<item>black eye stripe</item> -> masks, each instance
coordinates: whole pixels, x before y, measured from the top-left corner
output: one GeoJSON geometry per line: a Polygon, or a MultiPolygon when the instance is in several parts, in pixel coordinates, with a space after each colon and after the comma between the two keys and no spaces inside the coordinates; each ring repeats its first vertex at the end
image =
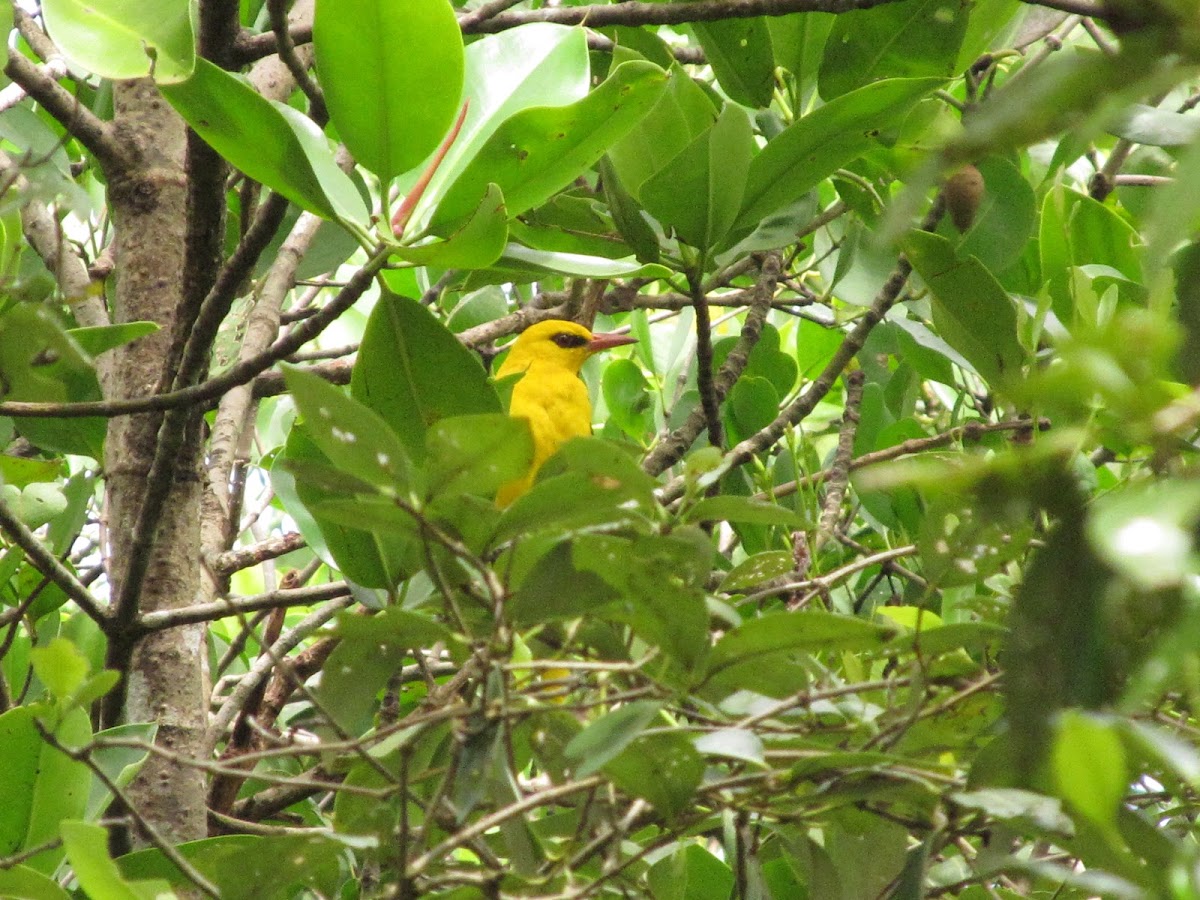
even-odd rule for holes
{"type": "Polygon", "coordinates": [[[565,349],[571,349],[585,346],[588,342],[587,338],[577,334],[568,332],[561,332],[552,336],[551,340],[559,347],[565,349]]]}

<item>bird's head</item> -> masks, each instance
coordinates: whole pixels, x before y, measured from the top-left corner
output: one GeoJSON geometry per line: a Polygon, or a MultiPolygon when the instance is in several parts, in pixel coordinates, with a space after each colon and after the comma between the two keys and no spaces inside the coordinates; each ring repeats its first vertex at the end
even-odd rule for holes
{"type": "Polygon", "coordinates": [[[584,362],[594,353],[614,347],[634,343],[636,339],[625,335],[611,334],[594,334],[583,326],[571,321],[552,319],[540,322],[528,328],[518,336],[498,373],[500,377],[527,370],[534,365],[555,367],[578,373],[584,362]]]}

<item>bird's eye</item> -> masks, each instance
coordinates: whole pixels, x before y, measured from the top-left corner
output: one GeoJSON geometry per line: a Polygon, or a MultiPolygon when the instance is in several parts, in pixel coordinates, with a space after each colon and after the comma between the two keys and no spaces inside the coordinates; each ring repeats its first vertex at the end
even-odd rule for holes
{"type": "Polygon", "coordinates": [[[561,332],[554,335],[551,339],[558,347],[565,349],[572,349],[582,347],[588,343],[588,339],[581,335],[569,332],[561,332]]]}

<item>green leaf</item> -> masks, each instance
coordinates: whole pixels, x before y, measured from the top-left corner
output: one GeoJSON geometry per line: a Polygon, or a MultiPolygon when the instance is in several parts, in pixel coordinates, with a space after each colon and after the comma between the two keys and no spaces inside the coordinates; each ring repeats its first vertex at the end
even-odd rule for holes
{"type": "Polygon", "coordinates": [[[566,757],[575,764],[575,777],[583,778],[601,769],[636,739],[645,728],[660,712],[662,704],[652,701],[636,701],[619,707],[591,723],[571,739],[564,751],[566,757]]]}
{"type": "Polygon", "coordinates": [[[572,253],[537,250],[509,242],[500,258],[489,271],[506,280],[515,280],[525,276],[525,280],[535,280],[536,276],[552,273],[591,278],[629,278],[638,277],[657,278],[670,276],[670,270],[661,265],[645,264],[631,257],[616,259],[583,255],[572,253]],[[503,277],[509,275],[515,276],[510,279],[503,277]]]}
{"type": "Polygon", "coordinates": [[[562,541],[539,559],[514,592],[506,608],[514,623],[518,625],[530,625],[557,620],[575,618],[596,611],[618,596],[617,591],[598,575],[576,567],[572,560],[571,541],[562,541]]]}
{"type": "Polygon", "coordinates": [[[874,143],[874,134],[902,118],[917,101],[942,85],[945,79],[892,79],[876,82],[841,96],[797,120],[767,144],[750,164],[742,209],[734,228],[734,234],[749,233],[765,218],[800,198],[832,173],[865,153],[874,143]]]}
{"type": "Polygon", "coordinates": [[[478,356],[467,348],[417,300],[391,294],[383,294],[370,314],[351,381],[351,395],[379,415],[401,439],[411,458],[418,463],[425,461],[427,429],[434,423],[445,417],[502,412],[500,403],[478,356]]]}
{"type": "Polygon", "coordinates": [[[766,19],[756,17],[692,23],[691,27],[699,42],[718,82],[726,94],[735,102],[751,107],[766,107],[770,105],[775,84],[774,74],[775,66],[771,35],[766,19]]]}
{"type": "Polygon", "coordinates": [[[973,6],[966,4],[948,4],[941,0],[907,0],[868,10],[852,10],[838,17],[827,40],[819,78],[821,96],[830,100],[861,86],[881,79],[952,75],[973,6]]]}
{"type": "Polygon", "coordinates": [[[993,387],[1001,386],[1019,374],[1027,356],[1018,336],[1016,310],[1011,298],[981,263],[973,257],[964,261],[956,255],[952,246],[946,239],[924,232],[916,231],[909,235],[904,244],[905,254],[933,293],[933,319],[938,331],[954,349],[961,353],[993,387]]]}
{"type": "MultiPolygon", "coordinates": [[[[101,399],[99,383],[90,361],[80,347],[45,308],[39,305],[22,303],[12,306],[0,316],[0,389],[5,400],[40,402],[75,402],[101,399]]],[[[41,449],[88,456],[102,460],[107,424],[103,418],[88,417],[63,420],[28,418],[17,422],[18,431],[41,449]]]]}
{"type": "MultiPolygon", "coordinates": [[[[28,707],[15,707],[0,716],[0,771],[5,773],[5,802],[0,804],[0,854],[7,856],[58,839],[60,822],[83,815],[92,774],[87,767],[44,742],[34,723],[34,711],[28,707]]],[[[76,747],[86,745],[93,737],[87,711],[77,707],[68,711],[54,733],[57,739],[68,746],[76,747]]],[[[53,874],[64,855],[61,847],[54,847],[25,860],[27,866],[46,875],[53,874]]]]}
{"type": "Polygon", "coordinates": [[[1128,485],[1124,490],[1098,498],[1088,518],[1087,535],[1096,552],[1110,565],[1131,582],[1147,592],[1179,587],[1192,578],[1196,570],[1193,532],[1200,517],[1200,485],[1173,481],[1169,484],[1128,485]]]}
{"type": "Polygon", "coordinates": [[[313,39],[318,75],[330,116],[355,160],[386,181],[417,166],[440,143],[458,111],[463,84],[464,50],[453,8],[447,0],[318,0],[313,23],[313,39]]]}
{"type": "MultiPolygon", "coordinates": [[[[588,93],[590,78],[588,51],[583,29],[545,23],[531,23],[475,40],[466,48],[463,96],[469,100],[467,114],[458,136],[439,165],[414,213],[411,227],[416,234],[427,225],[430,216],[448,189],[501,125],[522,110],[537,107],[560,107],[577,101],[588,93]]],[[[423,165],[400,181],[404,190],[410,189],[423,165]]]]}
{"type": "Polygon", "coordinates": [[[101,77],[117,80],[153,76],[160,85],[180,81],[191,75],[196,60],[193,30],[194,5],[186,0],[45,0],[41,6],[48,33],[56,45],[71,62],[101,77]]]}
{"type": "Polygon", "coordinates": [[[405,568],[397,565],[396,560],[409,558],[402,554],[397,555],[387,552],[396,547],[376,538],[371,532],[360,527],[345,527],[315,512],[324,501],[345,496],[304,477],[304,466],[329,466],[330,462],[300,425],[291,428],[283,453],[277,456],[271,470],[272,487],[309,546],[326,564],[342,573],[352,582],[369,588],[389,588],[397,582],[405,568]]]}
{"type": "Polygon", "coordinates": [[[707,250],[717,245],[731,228],[740,208],[753,149],[753,140],[749,119],[742,108],[729,103],[723,110],[715,123],[641,186],[640,198],[647,210],[666,226],[673,228],[682,240],[696,248],[707,250]]]}
{"type": "Polygon", "coordinates": [[[0,896],[15,898],[19,900],[71,900],[71,896],[65,891],[51,878],[23,865],[17,865],[7,869],[0,869],[0,896]]]}
{"type": "MultiPolygon", "coordinates": [[[[665,166],[689,144],[710,128],[716,120],[718,111],[707,93],[677,63],[670,66],[668,84],[659,100],[646,116],[609,148],[608,155],[617,174],[625,188],[633,198],[639,198],[642,184],[665,166]]],[[[632,52],[619,47],[614,50],[614,61],[638,58],[632,52]]]]}
{"type": "Polygon", "coordinates": [[[75,328],[67,330],[67,334],[77,343],[84,352],[94,357],[107,351],[158,331],[159,327],[156,323],[147,321],[139,321],[111,325],[75,328]]]}
{"type": "Polygon", "coordinates": [[[365,224],[367,215],[353,182],[333,163],[333,155],[314,123],[294,111],[266,99],[243,81],[203,59],[198,59],[193,73],[186,81],[160,87],[165,98],[210,146],[249,177],[273,189],[305,209],[327,219],[345,218],[365,224]],[[325,179],[330,179],[333,190],[326,190],[325,179]]]}
{"type": "Polygon", "coordinates": [[[565,107],[529,109],[510,118],[493,134],[459,176],[437,208],[433,225],[445,229],[467,216],[490,183],[496,183],[502,190],[510,215],[517,215],[542,203],[597,162],[611,144],[632,127],[652,108],[664,91],[667,79],[663,70],[647,62],[632,61],[618,66],[601,85],[577,102],[565,107]]]}
{"type": "Polygon", "coordinates": [[[410,489],[414,475],[406,449],[389,425],[375,412],[318,376],[294,367],[284,369],[284,378],[300,412],[305,418],[306,432],[336,468],[377,487],[390,494],[403,494],[410,489]]]}
{"type": "Polygon", "coordinates": [[[963,258],[974,256],[993,273],[1000,273],[1015,263],[1023,253],[1037,221],[1037,203],[1033,189],[1015,165],[1004,157],[994,156],[980,161],[976,164],[984,179],[985,189],[981,204],[972,225],[959,239],[957,249],[958,255],[963,258]]]}
{"type": "Polygon", "coordinates": [[[765,525],[791,526],[798,527],[803,524],[801,518],[793,511],[777,504],[758,501],[748,497],[732,495],[720,495],[702,499],[687,510],[683,518],[684,522],[697,523],[717,521],[740,522],[765,525]]]}
{"type": "Polygon", "coordinates": [[[614,423],[632,439],[641,440],[653,427],[653,399],[648,382],[640,366],[628,359],[614,359],[605,367],[602,377],[602,393],[609,412],[609,422],[614,423]]]}
{"type": "Polygon", "coordinates": [[[60,834],[75,877],[87,896],[101,900],[153,900],[171,891],[168,885],[160,881],[139,883],[127,881],[108,852],[108,832],[104,827],[77,821],[64,821],[61,825],[60,834]]]}
{"type": "Polygon", "coordinates": [[[756,732],[738,728],[725,728],[703,734],[695,739],[694,744],[699,753],[748,762],[761,766],[765,765],[763,740],[756,732]]]}
{"type": "Polygon", "coordinates": [[[717,642],[708,658],[707,673],[703,682],[706,692],[722,696],[738,688],[754,690],[764,680],[763,669],[767,666],[771,654],[784,654],[867,650],[882,646],[894,630],[855,617],[812,611],[763,616],[747,621],[728,632],[717,642]]]}
{"type": "Polygon", "coordinates": [[[338,621],[339,643],[324,665],[317,695],[323,707],[344,730],[357,735],[371,727],[377,705],[377,695],[411,651],[453,639],[447,629],[429,616],[397,607],[389,607],[369,618],[351,614],[340,614],[338,621]]]}
{"type": "Polygon", "coordinates": [[[672,818],[682,813],[690,807],[705,771],[705,763],[688,738],[681,732],[644,734],[604,767],[604,771],[621,790],[648,801],[662,815],[672,818]]]}
{"type": "Polygon", "coordinates": [[[43,647],[35,647],[29,652],[34,671],[55,699],[62,700],[70,698],[83,684],[89,673],[89,662],[75,647],[71,642],[63,638],[55,638],[43,647]]]}
{"type": "MultiPolygon", "coordinates": [[[[702,847],[692,842],[680,847],[675,853],[656,862],[646,875],[654,900],[728,900],[734,890],[735,878],[729,866],[715,857],[702,847]]],[[[769,896],[783,896],[778,893],[769,896]]]]}
{"type": "Polygon", "coordinates": [[[391,252],[402,259],[425,266],[447,269],[476,269],[489,267],[500,257],[508,241],[508,216],[502,193],[495,184],[489,184],[483,199],[472,216],[455,232],[446,239],[418,246],[397,247],[391,252]]]}
{"type": "Polygon", "coordinates": [[[793,573],[797,565],[792,554],[786,551],[765,551],[750,556],[732,569],[723,579],[719,589],[721,593],[731,593],[738,592],[776,578],[793,573]]]}
{"type": "Polygon", "coordinates": [[[443,419],[431,426],[426,435],[428,453],[427,476],[430,494],[447,494],[466,492],[481,496],[490,496],[502,485],[525,474],[533,463],[533,439],[527,421],[496,413],[443,419]]]}
{"type": "Polygon", "coordinates": [[[1069,817],[1064,813],[1060,799],[1021,789],[1011,788],[989,788],[973,791],[951,793],[950,798],[956,805],[980,811],[1000,821],[1026,822],[1041,830],[1068,836],[1074,834],[1074,827],[1069,817]]]}
{"type": "Polygon", "coordinates": [[[1071,809],[1088,820],[1102,831],[1115,832],[1116,817],[1130,783],[1123,745],[1111,722],[1074,710],[1063,711],[1058,723],[1051,756],[1057,791],[1071,809]]]}

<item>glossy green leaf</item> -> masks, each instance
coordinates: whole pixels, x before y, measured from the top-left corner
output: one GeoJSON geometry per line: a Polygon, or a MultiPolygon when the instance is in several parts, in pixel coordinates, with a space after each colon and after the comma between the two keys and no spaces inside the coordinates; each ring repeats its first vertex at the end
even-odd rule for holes
{"type": "MultiPolygon", "coordinates": [[[[658,236],[647,220],[640,206],[628,192],[618,176],[608,155],[600,160],[597,167],[605,197],[614,225],[626,243],[634,252],[638,260],[649,263],[657,263],[662,255],[658,236]]],[[[646,118],[654,116],[653,109],[646,118]]]]}
{"type": "MultiPolygon", "coordinates": [[[[222,900],[286,900],[309,893],[326,896],[336,893],[341,877],[339,858],[355,845],[350,837],[343,841],[336,834],[226,835],[179,844],[176,850],[217,887],[222,900]]],[[[170,859],[154,847],[121,857],[117,862],[123,877],[166,880],[178,892],[186,891],[190,884],[170,859]]]]}
{"type": "Polygon", "coordinates": [[[453,8],[447,0],[318,0],[313,23],[313,40],[318,74],[330,116],[354,158],[385,181],[418,165],[440,143],[459,109],[464,69],[463,45],[453,8]]]}
{"type": "MultiPolygon", "coordinates": [[[[16,304],[0,315],[0,387],[6,400],[41,402],[93,401],[101,399],[99,384],[91,363],[82,349],[58,323],[48,309],[36,304],[16,304]]],[[[17,422],[17,429],[35,445],[45,450],[89,456],[102,460],[107,425],[104,419],[88,417],[71,419],[27,418],[17,422]]]]}
{"type": "MultiPolygon", "coordinates": [[[[0,851],[7,855],[56,841],[61,821],[81,816],[85,808],[91,776],[87,767],[46,743],[34,724],[34,711],[28,707],[15,707],[0,716],[0,771],[5,772],[6,802],[0,805],[0,851]]],[[[55,737],[68,746],[80,747],[92,739],[92,731],[86,711],[77,707],[67,712],[55,731],[55,737]]],[[[26,860],[24,864],[45,875],[53,874],[63,856],[63,849],[57,845],[26,860]]]]}
{"type": "Polygon", "coordinates": [[[855,650],[859,651],[881,646],[891,633],[891,629],[854,617],[814,611],[804,611],[785,614],[769,615],[749,620],[728,632],[716,643],[708,660],[704,685],[706,692],[721,694],[740,688],[753,690],[764,680],[763,669],[772,654],[782,653],[787,654],[855,650]]]}
{"type": "Polygon", "coordinates": [[[705,766],[703,759],[684,734],[676,732],[644,734],[604,767],[604,771],[621,790],[648,801],[657,811],[669,819],[689,809],[704,774],[705,766]]]}
{"type": "Polygon", "coordinates": [[[961,257],[974,256],[993,273],[1000,273],[1016,262],[1023,252],[1036,224],[1037,204],[1033,189],[1013,163],[1002,157],[990,157],[979,162],[977,166],[984,178],[985,188],[981,204],[972,225],[960,238],[956,249],[961,257]]]}
{"type": "Polygon", "coordinates": [[[15,898],[22,900],[70,900],[71,896],[56,883],[53,879],[26,866],[18,865],[0,871],[0,896],[15,898]]]}
{"type": "Polygon", "coordinates": [[[1110,722],[1073,710],[1063,712],[1056,729],[1051,757],[1058,793],[1072,809],[1102,830],[1109,831],[1115,828],[1115,818],[1126,793],[1129,781],[1124,750],[1119,736],[1110,722]]]}
{"type": "Polygon", "coordinates": [[[603,83],[577,102],[565,107],[529,109],[514,116],[495,131],[447,192],[434,217],[434,226],[447,227],[467,216],[490,182],[497,184],[503,192],[509,215],[516,215],[542,203],[597,162],[613,141],[623,135],[656,104],[666,85],[666,74],[651,63],[632,61],[617,67],[603,83]]]}
{"type": "MultiPolygon", "coordinates": [[[[668,84],[659,100],[646,116],[609,148],[608,155],[615,171],[625,188],[633,198],[639,198],[642,184],[665,166],[686,147],[714,124],[718,111],[712,100],[681,66],[675,64],[670,67],[668,84]]],[[[616,48],[613,60],[637,58],[634,53],[616,48]]]]}
{"type": "Polygon", "coordinates": [[[952,245],[946,239],[924,232],[913,232],[905,242],[905,251],[912,264],[933,293],[933,320],[940,333],[954,349],[961,353],[990,384],[999,385],[1016,377],[1024,364],[1026,355],[1017,333],[1017,314],[1012,300],[977,259],[962,260],[955,255],[952,245]]]}
{"type": "Polygon", "coordinates": [[[770,105],[775,83],[775,63],[770,32],[766,19],[756,17],[692,23],[692,29],[705,52],[706,58],[721,88],[734,102],[751,107],[766,107],[770,105]]]}
{"type": "Polygon", "coordinates": [[[31,661],[35,672],[54,698],[61,700],[68,699],[82,686],[89,673],[89,664],[87,660],[72,643],[64,638],[56,638],[44,647],[36,647],[30,652],[31,661]]]}
{"type": "Polygon", "coordinates": [[[339,643],[325,664],[317,694],[323,708],[333,716],[338,725],[353,734],[360,734],[369,728],[378,705],[377,695],[411,651],[451,639],[450,633],[430,616],[396,607],[390,607],[369,618],[345,614],[338,618],[339,643]]]}
{"type": "Polygon", "coordinates": [[[618,596],[617,591],[598,575],[577,568],[573,562],[570,541],[564,541],[542,556],[514,592],[506,608],[514,623],[528,625],[577,617],[595,612],[618,596]]]}
{"type": "Polygon", "coordinates": [[[407,297],[386,294],[379,299],[368,321],[351,382],[351,395],[379,415],[401,439],[411,458],[419,464],[426,458],[426,430],[437,420],[450,416],[501,412],[499,401],[480,360],[420,303],[407,297]]]}
{"type": "MultiPolygon", "coordinates": [[[[590,84],[590,69],[584,29],[545,23],[530,23],[473,41],[466,49],[463,94],[469,105],[462,128],[433,176],[413,216],[414,233],[423,229],[441,199],[500,126],[521,111],[537,107],[559,107],[576,102],[587,94],[590,84]]],[[[424,168],[424,163],[400,182],[406,191],[424,168]]],[[[474,202],[482,193],[482,185],[479,192],[465,202],[474,202]]]]}
{"type": "Polygon", "coordinates": [[[496,262],[507,245],[509,232],[507,211],[501,191],[495,184],[489,184],[482,201],[468,220],[445,240],[439,240],[418,246],[397,247],[392,251],[395,256],[420,265],[446,269],[474,269],[485,268],[496,262]]]}
{"type": "Polygon", "coordinates": [[[533,438],[527,422],[498,413],[447,418],[434,423],[426,433],[428,489],[432,494],[466,492],[481,496],[490,496],[502,485],[527,473],[534,460],[533,438]]]}
{"type": "Polygon", "coordinates": [[[353,184],[333,162],[333,155],[314,123],[297,113],[285,114],[282,106],[264,98],[245,82],[201,58],[188,80],[159,88],[167,100],[208,144],[247,176],[266,185],[307,210],[329,220],[343,217],[365,223],[365,210],[353,184]],[[357,208],[343,208],[338,204],[352,196],[357,200],[357,208]],[[323,179],[338,179],[335,191],[327,190],[323,179]],[[326,161],[315,160],[318,146],[326,161]]]}
{"type": "Polygon", "coordinates": [[[906,0],[866,10],[853,10],[839,16],[828,38],[820,72],[820,92],[827,100],[843,95],[865,84],[888,78],[947,77],[954,73],[954,68],[972,9],[970,5],[946,3],[942,0],[906,0]]]}
{"type": "Polygon", "coordinates": [[[750,164],[743,206],[734,229],[735,233],[748,233],[769,215],[800,198],[832,173],[866,152],[874,144],[874,135],[907,114],[913,104],[942,85],[944,79],[918,78],[879,81],[838,97],[797,120],[768,143],[750,164]]]}
{"type": "Polygon", "coordinates": [[[628,359],[614,359],[605,367],[602,378],[602,391],[609,414],[609,422],[615,423],[631,438],[639,440],[653,428],[653,399],[650,386],[640,366],[628,359]]]}
{"type": "Polygon", "coordinates": [[[284,508],[296,523],[308,546],[327,564],[357,584],[372,588],[389,588],[399,579],[399,571],[390,568],[383,543],[367,530],[360,527],[347,527],[312,512],[324,502],[344,495],[304,477],[304,466],[330,466],[330,462],[301,426],[294,426],[289,434],[283,453],[277,456],[271,471],[272,486],[284,508]]]}
{"type": "Polygon", "coordinates": [[[670,270],[663,266],[643,263],[631,257],[616,259],[533,249],[510,242],[490,271],[500,276],[500,280],[514,280],[526,276],[525,280],[533,280],[537,275],[554,273],[588,278],[659,277],[667,276],[670,270]],[[502,276],[513,275],[511,279],[502,276]]]}
{"type": "Polygon", "coordinates": [[[652,701],[636,701],[617,708],[591,723],[576,735],[567,745],[564,752],[567,758],[575,763],[575,776],[581,778],[598,771],[631,743],[659,713],[662,704],[652,701]]]}
{"type": "Polygon", "coordinates": [[[835,15],[823,13],[794,13],[789,15],[768,18],[776,64],[791,73],[799,89],[798,96],[807,96],[814,88],[827,37],[836,19],[835,15]]]}
{"type": "Polygon", "coordinates": [[[102,353],[158,331],[159,327],[155,322],[139,321],[102,326],[85,327],[69,329],[67,333],[80,347],[84,352],[94,357],[102,353]]]}
{"type": "Polygon", "coordinates": [[[389,493],[402,494],[409,489],[413,478],[412,465],[404,446],[389,425],[375,412],[318,376],[290,366],[284,373],[285,381],[306,423],[306,432],[336,467],[389,493]]]}
{"type": "Polygon", "coordinates": [[[161,881],[140,883],[127,881],[108,852],[108,832],[104,827],[77,821],[64,821],[61,826],[61,838],[76,879],[88,896],[105,900],[155,900],[165,892],[170,892],[169,886],[161,881]]]}
{"type": "Polygon", "coordinates": [[[799,527],[804,523],[794,511],[777,504],[764,502],[734,495],[720,495],[704,498],[688,509],[684,516],[685,521],[695,523],[722,521],[799,527]]]}
{"type": "Polygon", "coordinates": [[[741,591],[794,572],[796,565],[793,555],[786,551],[765,551],[751,556],[734,567],[722,580],[720,587],[721,593],[729,593],[741,591]]]}
{"type": "Polygon", "coordinates": [[[174,83],[191,75],[196,60],[194,30],[195,6],[186,0],[46,0],[40,5],[47,30],[54,43],[72,63],[99,76],[116,80],[152,76],[160,84],[174,83]]]}
{"type": "Polygon", "coordinates": [[[641,202],[663,225],[672,228],[684,242],[706,251],[718,244],[732,226],[740,208],[753,149],[753,140],[748,117],[742,108],[729,103],[722,111],[716,122],[641,186],[641,202]]]}
{"type": "Polygon", "coordinates": [[[647,876],[654,900],[728,900],[734,888],[735,878],[729,866],[700,845],[690,843],[682,846],[673,854],[658,861],[651,868],[647,876]]]}

